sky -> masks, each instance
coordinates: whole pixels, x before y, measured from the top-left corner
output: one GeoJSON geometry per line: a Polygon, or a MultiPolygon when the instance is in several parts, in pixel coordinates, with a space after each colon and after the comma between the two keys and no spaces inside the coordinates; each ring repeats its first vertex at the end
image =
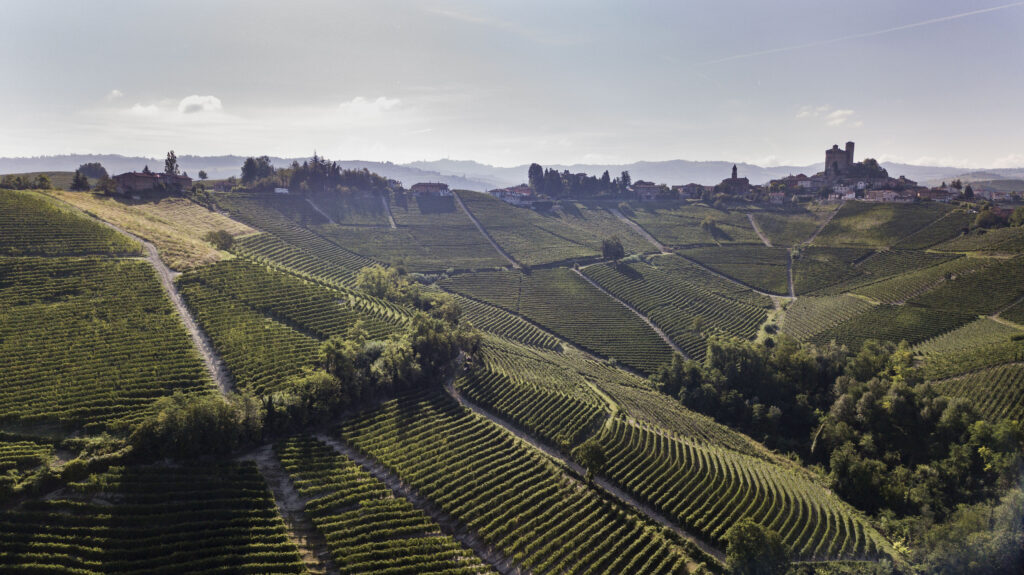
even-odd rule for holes
{"type": "Polygon", "coordinates": [[[170,148],[181,154],[303,156],[317,152],[332,159],[404,162],[450,158],[506,166],[524,164],[620,163],[677,159],[738,161],[768,166],[819,163],[824,149],[853,139],[860,158],[973,168],[1024,167],[1024,1],[881,0],[497,1],[422,0],[264,1],[0,0],[0,78],[0,157],[76,153],[114,153],[160,157],[170,148]]]}

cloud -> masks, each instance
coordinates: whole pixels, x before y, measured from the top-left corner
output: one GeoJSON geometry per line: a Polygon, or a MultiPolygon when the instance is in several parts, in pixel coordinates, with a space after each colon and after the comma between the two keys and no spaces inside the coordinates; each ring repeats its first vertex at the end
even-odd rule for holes
{"type": "Polygon", "coordinates": [[[990,167],[998,169],[1007,169],[1024,167],[1024,154],[1011,154],[997,159],[993,161],[990,167]]]}
{"type": "Polygon", "coordinates": [[[113,89],[107,94],[106,99],[110,101],[124,97],[124,93],[117,89],[113,89]]]}
{"type": "Polygon", "coordinates": [[[401,102],[398,98],[389,98],[381,96],[373,100],[369,100],[361,96],[357,96],[350,101],[339,103],[339,109],[346,118],[352,120],[362,120],[376,118],[393,109],[399,106],[401,102]]]}
{"type": "Polygon", "coordinates": [[[158,106],[154,104],[144,105],[140,103],[136,103],[129,109],[130,113],[138,115],[155,115],[160,111],[158,106]]]}
{"type": "Polygon", "coordinates": [[[182,99],[178,105],[178,112],[184,114],[189,114],[201,112],[220,112],[223,108],[222,103],[220,99],[211,95],[202,96],[198,95],[191,95],[182,99]]]}
{"type": "Polygon", "coordinates": [[[859,127],[863,126],[863,122],[855,117],[855,111],[850,109],[834,109],[830,106],[802,106],[798,111],[795,117],[799,119],[819,119],[823,120],[825,125],[831,127],[836,127],[840,126],[849,127],[859,127]]]}

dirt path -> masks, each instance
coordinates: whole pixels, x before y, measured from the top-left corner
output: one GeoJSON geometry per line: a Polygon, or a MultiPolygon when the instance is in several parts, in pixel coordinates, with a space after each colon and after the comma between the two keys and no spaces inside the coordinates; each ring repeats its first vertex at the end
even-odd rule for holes
{"type": "Polygon", "coordinates": [[[311,198],[307,197],[306,200],[309,205],[318,213],[326,219],[327,219],[329,223],[333,224],[337,224],[329,215],[313,202],[311,198]]]}
{"type": "Polygon", "coordinates": [[[1008,305],[999,310],[994,314],[991,317],[996,320],[1004,323],[1011,322],[1000,317],[999,316],[1006,311],[1011,308],[1019,304],[1024,301],[1024,294],[1022,296],[1016,299],[1008,305]]]}
{"type": "Polygon", "coordinates": [[[146,253],[146,258],[156,271],[163,287],[183,322],[204,362],[206,368],[223,395],[227,395],[235,392],[234,384],[223,363],[206,334],[201,330],[190,311],[184,303],[178,290],[173,280],[181,273],[171,271],[161,259],[155,246],[142,238],[118,226],[94,216],[67,202],[61,201],[80,213],[142,244],[146,253]]]}
{"type": "Polygon", "coordinates": [[[795,291],[793,275],[793,251],[791,247],[788,251],[788,255],[787,270],[788,279],[789,297],[795,299],[795,291]]]}
{"type": "Polygon", "coordinates": [[[290,477],[280,464],[270,445],[266,445],[237,459],[241,461],[254,461],[273,495],[276,505],[290,532],[290,539],[297,545],[304,562],[311,573],[324,573],[328,575],[340,575],[340,570],[335,564],[331,555],[325,538],[305,513],[305,501],[296,489],[290,477]]]}
{"type": "Polygon", "coordinates": [[[825,220],[814,232],[808,239],[803,242],[804,245],[812,243],[828,224],[833,220],[836,215],[841,209],[845,202],[831,212],[825,220]]]}
{"type": "Polygon", "coordinates": [[[482,540],[475,534],[462,529],[460,523],[446,512],[406,484],[396,475],[376,460],[361,453],[345,443],[323,433],[318,433],[315,437],[332,448],[338,453],[352,460],[374,477],[382,482],[395,494],[408,500],[416,507],[423,511],[441,526],[443,532],[451,536],[471,550],[479,557],[503,575],[529,575],[530,572],[517,565],[509,558],[482,540]]]}
{"type": "Polygon", "coordinates": [[[514,269],[519,269],[520,267],[519,263],[514,260],[504,249],[499,246],[471,212],[467,208],[457,193],[452,193],[459,205],[471,220],[483,236],[489,241],[496,251],[506,259],[514,269]]]}
{"type": "Polygon", "coordinates": [[[397,229],[397,226],[390,208],[387,198],[383,195],[381,195],[380,198],[384,208],[389,224],[392,229],[397,229]]]}
{"type": "Polygon", "coordinates": [[[757,223],[755,219],[753,214],[748,213],[747,215],[748,219],[752,226],[754,230],[765,246],[769,247],[773,247],[773,246],[769,239],[765,235],[757,223]]]}
{"type": "Polygon", "coordinates": [[[675,351],[682,355],[684,358],[689,359],[689,356],[677,345],[657,326],[646,316],[630,304],[620,299],[582,273],[579,269],[572,269],[576,274],[596,288],[631,311],[642,320],[670,346],[675,351]]]}
{"type": "MultiPolygon", "coordinates": [[[[691,542],[708,555],[725,564],[725,553],[681,528],[662,514],[651,507],[639,501],[609,481],[600,477],[593,477],[593,484],[598,488],[627,507],[632,509],[659,524],[671,530],[684,539],[691,542]]],[[[582,466],[553,449],[537,441],[518,427],[464,399],[452,383],[447,382],[444,389],[457,401],[466,408],[494,423],[522,441],[539,450],[576,474],[582,477],[586,475],[586,471],[582,466]]]]}
{"type": "Polygon", "coordinates": [[[616,208],[608,208],[609,212],[625,224],[630,227],[654,246],[663,254],[671,253],[668,249],[641,226],[639,224],[625,216],[621,211],[616,208]]]}

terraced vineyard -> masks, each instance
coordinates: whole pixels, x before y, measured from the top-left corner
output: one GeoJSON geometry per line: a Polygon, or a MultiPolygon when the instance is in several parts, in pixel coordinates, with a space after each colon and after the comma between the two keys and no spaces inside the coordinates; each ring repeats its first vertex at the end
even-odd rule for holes
{"type": "Polygon", "coordinates": [[[965,252],[972,251],[989,252],[1000,254],[1020,253],[1024,248],[1024,227],[1008,227],[999,229],[977,229],[943,243],[936,245],[934,249],[944,251],[965,252]]]}
{"type": "Polygon", "coordinates": [[[337,453],[324,443],[308,437],[295,437],[277,445],[276,454],[305,502],[305,512],[326,540],[334,563],[344,573],[406,573],[448,575],[469,575],[495,573],[478,558],[449,535],[443,534],[439,525],[405,499],[396,496],[383,484],[346,457],[337,453]]]}
{"type": "Polygon", "coordinates": [[[672,543],[660,530],[642,522],[637,515],[600,497],[593,489],[569,477],[545,457],[488,422],[471,414],[444,394],[401,397],[343,424],[339,431],[341,438],[391,468],[400,478],[461,523],[475,535],[533,573],[683,573],[690,560],[683,550],[672,543]]]}
{"type": "Polygon", "coordinates": [[[321,342],[285,324],[265,316],[239,300],[184,275],[179,281],[179,289],[184,299],[223,360],[236,386],[259,395],[285,388],[289,378],[302,374],[304,366],[312,365],[316,358],[321,342]]]}
{"type": "Polygon", "coordinates": [[[453,295],[462,311],[462,319],[470,322],[474,327],[503,337],[515,341],[541,348],[555,350],[560,349],[561,346],[556,338],[523,319],[500,308],[458,295],[453,295]]]}
{"type": "Polygon", "coordinates": [[[599,355],[610,357],[638,370],[650,372],[671,359],[671,349],[648,325],[627,309],[604,294],[567,268],[538,270],[525,274],[515,271],[487,272],[454,276],[438,283],[444,289],[492,304],[521,315],[581,347],[599,355]]]}
{"type": "Polygon", "coordinates": [[[912,273],[917,270],[943,265],[959,258],[959,256],[916,251],[883,250],[875,252],[851,266],[841,277],[839,282],[819,290],[814,293],[834,295],[853,290],[862,285],[869,285],[905,273],[912,273]]]}
{"type": "MultiPolygon", "coordinates": [[[[351,300],[357,296],[311,283],[282,272],[272,270],[239,258],[204,267],[181,278],[180,285],[198,283],[238,300],[261,314],[296,328],[306,334],[321,340],[346,335],[358,323],[369,339],[382,339],[403,325],[381,310],[375,314],[365,312],[354,306],[351,300]]],[[[362,301],[368,298],[359,296],[362,301]]]]}
{"type": "Polygon", "coordinates": [[[310,191],[306,196],[335,223],[346,226],[373,226],[384,227],[389,225],[385,208],[381,196],[375,193],[363,193],[354,191],[347,193],[310,191]]]}
{"type": "Polygon", "coordinates": [[[135,241],[109,228],[100,225],[56,201],[36,193],[0,189],[0,256],[13,256],[34,255],[43,256],[66,255],[142,255],[141,246],[135,241]]]}
{"type": "Polygon", "coordinates": [[[518,262],[529,266],[594,258],[600,255],[600,238],[567,225],[555,216],[544,216],[527,209],[515,207],[488,195],[473,192],[457,191],[469,211],[473,214],[493,240],[518,262]]]}
{"type": "Polygon", "coordinates": [[[786,248],[771,248],[761,245],[728,245],[719,247],[697,248],[678,251],[680,255],[698,262],[724,275],[757,289],[775,294],[788,295],[788,275],[789,253],[786,248]]]}
{"type": "Polygon", "coordinates": [[[242,573],[299,574],[307,572],[295,545],[289,540],[285,525],[261,476],[251,463],[182,467],[143,467],[116,469],[103,478],[102,492],[93,498],[87,493],[34,501],[17,510],[0,513],[0,571],[11,573],[72,573],[78,575],[170,575],[182,573],[242,573]]]}
{"type": "Polygon", "coordinates": [[[707,335],[715,332],[745,338],[752,338],[767,317],[767,311],[772,305],[770,298],[723,279],[677,256],[655,256],[647,263],[590,266],[583,270],[585,274],[608,291],[636,308],[658,326],[691,357],[699,359],[704,358],[707,335]]]}
{"type": "Polygon", "coordinates": [[[191,393],[211,392],[211,381],[180,320],[162,288],[152,267],[144,261],[85,258],[0,258],[0,422],[27,424],[49,423],[97,428],[136,422],[146,415],[154,400],[178,390],[191,393]]]}
{"type": "Polygon", "coordinates": [[[0,432],[0,500],[20,488],[31,474],[53,459],[54,445],[50,442],[33,438],[29,438],[0,432]]]}
{"type": "Polygon", "coordinates": [[[825,331],[870,309],[873,305],[864,299],[848,295],[839,296],[810,296],[800,297],[788,304],[781,326],[783,332],[801,341],[811,340],[816,335],[825,331]]]}
{"type": "Polygon", "coordinates": [[[235,240],[232,250],[242,256],[306,277],[334,285],[345,286],[354,284],[356,271],[332,261],[330,253],[324,253],[322,258],[292,245],[271,234],[261,233],[235,240]]]}
{"type": "Polygon", "coordinates": [[[934,387],[941,393],[952,397],[966,400],[985,417],[992,421],[1004,418],[1020,421],[1024,418],[1024,363],[1012,363],[933,383],[934,387]]]}
{"type": "Polygon", "coordinates": [[[858,248],[827,248],[805,247],[794,253],[793,264],[793,272],[794,288],[797,296],[811,293],[841,281],[849,275],[855,273],[853,266],[858,262],[865,259],[872,254],[873,250],[858,248]]]}
{"type": "Polygon", "coordinates": [[[970,274],[945,282],[935,289],[909,301],[913,303],[935,309],[956,310],[963,313],[984,314],[992,314],[1010,305],[1024,294],[1024,256],[1018,256],[1011,259],[997,262],[987,267],[985,273],[970,274]]]}
{"type": "Polygon", "coordinates": [[[792,472],[731,451],[711,448],[665,435],[644,427],[617,420],[598,437],[607,457],[604,475],[683,526],[720,545],[725,531],[742,518],[747,517],[778,532],[795,557],[812,558],[877,557],[890,551],[883,538],[856,512],[825,489],[792,472]]]}
{"type": "Polygon", "coordinates": [[[588,245],[594,245],[599,248],[602,239],[615,236],[619,238],[627,254],[643,254],[657,251],[655,247],[645,238],[615,216],[605,207],[612,207],[597,203],[561,201],[556,208],[562,222],[585,233],[594,238],[588,245]]]}
{"type": "Polygon", "coordinates": [[[952,210],[947,204],[933,203],[905,204],[858,202],[846,202],[839,209],[837,214],[815,239],[814,245],[835,247],[848,246],[863,246],[871,248],[886,248],[928,226],[952,210]]]}
{"type": "Polygon", "coordinates": [[[1003,310],[999,315],[1000,317],[1018,324],[1019,325],[1024,326],[1024,298],[1022,300],[1003,310]]]}
{"type": "Polygon", "coordinates": [[[896,306],[881,304],[870,309],[817,334],[811,340],[819,345],[833,341],[857,351],[866,339],[897,342],[905,340],[913,345],[957,328],[973,320],[976,316],[969,313],[947,310],[932,309],[910,305],[896,306]]]}
{"type": "Polygon", "coordinates": [[[973,222],[974,217],[965,210],[957,209],[950,212],[915,232],[905,237],[893,246],[899,249],[925,249],[961,235],[973,222]]]}
{"type": "Polygon", "coordinates": [[[675,202],[665,205],[654,202],[633,203],[631,213],[625,214],[663,244],[679,248],[715,245],[723,243],[735,243],[758,244],[760,240],[744,212],[713,209],[703,204],[694,204],[681,206],[675,202]],[[703,225],[706,220],[715,224],[711,226],[703,225]]]}
{"type": "Polygon", "coordinates": [[[1024,330],[1013,327],[986,317],[967,324],[960,328],[923,342],[913,348],[916,352],[926,355],[939,355],[981,347],[987,347],[1007,342],[1014,336],[1024,333],[1024,330]]]}
{"type": "Polygon", "coordinates": [[[980,272],[993,262],[985,258],[963,257],[933,266],[908,272],[868,284],[862,285],[853,289],[853,293],[863,295],[885,303],[901,303],[941,286],[944,282],[970,274],[980,272]]]}
{"type": "Polygon", "coordinates": [[[941,354],[930,354],[925,356],[921,364],[923,376],[929,380],[938,380],[951,378],[960,375],[1015,362],[1024,362],[1024,340],[1018,340],[1008,339],[1001,342],[990,343],[986,345],[951,351],[941,354]]]}
{"type": "Polygon", "coordinates": [[[790,247],[798,245],[809,239],[825,219],[836,207],[831,206],[818,209],[807,208],[791,209],[784,211],[757,211],[754,216],[763,233],[767,235],[774,246],[790,247]]]}

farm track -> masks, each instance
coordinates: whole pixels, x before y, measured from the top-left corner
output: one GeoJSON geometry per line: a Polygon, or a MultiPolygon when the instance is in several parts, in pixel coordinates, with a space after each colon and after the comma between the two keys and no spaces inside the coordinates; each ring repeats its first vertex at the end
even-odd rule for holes
{"type": "MultiPolygon", "coordinates": [[[[628,508],[669,529],[684,539],[692,543],[705,553],[723,564],[725,563],[725,553],[685,530],[651,507],[642,503],[612,483],[600,477],[595,476],[592,481],[594,486],[628,508]]],[[[499,426],[509,433],[553,459],[580,477],[586,477],[586,470],[577,463],[555,450],[542,444],[520,428],[463,398],[450,380],[445,385],[445,391],[461,405],[499,426]]]]}
{"type": "Polygon", "coordinates": [[[440,525],[444,533],[448,534],[471,550],[479,557],[503,575],[529,575],[530,572],[515,564],[511,558],[493,548],[474,534],[460,529],[460,523],[446,512],[421,495],[414,489],[406,484],[389,469],[371,457],[365,455],[348,445],[324,433],[318,433],[314,437],[329,446],[336,452],[350,459],[396,494],[406,499],[440,525]]]}
{"type": "Polygon", "coordinates": [[[764,244],[765,246],[769,247],[773,247],[773,246],[769,239],[765,235],[757,223],[755,219],[753,214],[748,213],[747,216],[755,232],[764,244]]]}
{"type": "Polygon", "coordinates": [[[176,309],[197,350],[200,354],[207,370],[223,395],[227,396],[236,391],[230,376],[210,340],[200,327],[185,304],[174,282],[174,278],[181,273],[171,271],[161,259],[155,245],[131,233],[124,229],[81,210],[72,204],[63,202],[74,210],[142,244],[147,254],[146,258],[156,271],[160,281],[170,300],[176,309]]]}
{"type": "Polygon", "coordinates": [[[463,202],[461,198],[458,194],[453,192],[453,195],[459,205],[484,237],[488,240],[495,250],[507,260],[514,269],[520,269],[520,264],[503,249],[497,243],[490,235],[463,202]]]}
{"type": "Polygon", "coordinates": [[[579,270],[574,268],[573,271],[580,277],[605,294],[628,309],[641,319],[671,347],[675,351],[684,357],[689,360],[689,356],[656,325],[646,316],[637,309],[623,300],[620,299],[598,284],[584,274],[579,270]]]}
{"type": "Polygon", "coordinates": [[[681,254],[676,253],[677,256],[693,264],[718,277],[723,279],[759,294],[771,298],[791,299],[789,297],[767,292],[757,289],[734,278],[721,273],[713,269],[699,261],[685,256],[681,254]]]}
{"type": "Polygon", "coordinates": [[[829,214],[825,220],[812,234],[808,239],[803,242],[803,245],[810,245],[829,223],[833,220],[836,215],[840,210],[844,204],[843,203],[835,210],[829,214]]]}
{"type": "Polygon", "coordinates": [[[318,213],[322,216],[331,224],[338,225],[325,211],[315,204],[311,198],[307,197],[306,202],[318,213]]]}
{"type": "Polygon", "coordinates": [[[279,511],[307,567],[313,573],[324,573],[328,575],[340,575],[340,570],[335,564],[328,548],[326,539],[305,513],[305,502],[295,487],[291,479],[282,467],[273,450],[272,446],[268,444],[251,453],[240,457],[240,461],[250,460],[256,463],[258,469],[271,491],[279,511]]]}
{"type": "Polygon", "coordinates": [[[635,231],[643,237],[663,254],[667,254],[672,253],[667,248],[645,229],[639,224],[625,216],[621,211],[616,208],[608,208],[609,212],[613,214],[617,218],[635,231]]]}
{"type": "Polygon", "coordinates": [[[796,298],[795,291],[794,281],[793,276],[793,251],[791,247],[788,251],[787,272],[788,279],[789,297],[794,299],[796,298]]]}
{"type": "Polygon", "coordinates": [[[387,198],[383,195],[381,195],[380,198],[386,213],[389,224],[392,229],[397,229],[397,226],[390,208],[387,198]]]}

